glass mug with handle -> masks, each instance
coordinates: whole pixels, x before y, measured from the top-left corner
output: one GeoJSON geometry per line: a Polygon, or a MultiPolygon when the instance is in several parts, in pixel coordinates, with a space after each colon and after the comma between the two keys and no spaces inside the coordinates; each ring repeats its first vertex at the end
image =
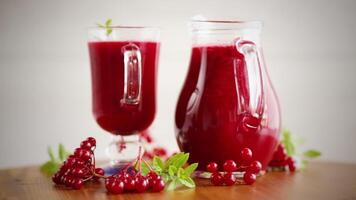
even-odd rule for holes
{"type": "Polygon", "coordinates": [[[139,132],[145,130],[154,120],[156,108],[156,85],[158,61],[160,43],[159,42],[159,29],[154,27],[113,26],[105,28],[90,28],[88,45],[91,68],[92,92],[92,110],[96,121],[100,127],[112,134],[112,141],[107,148],[107,152],[112,166],[119,166],[133,160],[137,156],[139,147],[139,132]]]}

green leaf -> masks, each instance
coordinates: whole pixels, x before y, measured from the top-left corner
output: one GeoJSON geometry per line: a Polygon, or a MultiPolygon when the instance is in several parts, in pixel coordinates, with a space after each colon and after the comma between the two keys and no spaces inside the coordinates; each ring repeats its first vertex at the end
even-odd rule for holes
{"type": "Polygon", "coordinates": [[[187,167],[186,167],[184,171],[185,171],[185,175],[186,174],[189,176],[195,171],[198,166],[198,163],[194,163],[192,164],[187,167]]]}
{"type": "Polygon", "coordinates": [[[112,26],[111,28],[112,23],[112,19],[108,19],[105,23],[105,25],[104,25],[100,23],[96,23],[97,26],[106,30],[106,35],[109,36],[113,31],[112,26]]]}
{"type": "Polygon", "coordinates": [[[178,169],[173,165],[170,165],[168,169],[168,173],[171,177],[175,177],[174,176],[177,172],[178,169]]]}
{"type": "Polygon", "coordinates": [[[211,173],[210,172],[204,172],[199,175],[200,176],[205,178],[209,178],[211,175],[211,173]]]}
{"type": "Polygon", "coordinates": [[[99,23],[96,23],[97,26],[101,28],[107,28],[105,26],[99,23]]]}
{"type": "Polygon", "coordinates": [[[311,149],[311,150],[306,151],[303,153],[303,157],[304,156],[308,158],[315,158],[321,156],[321,152],[320,152],[316,150],[311,149]]]}
{"type": "Polygon", "coordinates": [[[282,135],[282,139],[281,141],[285,147],[285,148],[287,152],[288,156],[292,156],[295,155],[295,146],[293,142],[292,136],[290,132],[291,131],[285,130],[284,130],[282,135]]]}
{"type": "Polygon", "coordinates": [[[107,27],[111,26],[112,22],[112,19],[108,19],[105,23],[106,27],[107,27]]]}
{"type": "Polygon", "coordinates": [[[192,178],[188,177],[183,179],[178,179],[180,183],[187,187],[192,188],[196,187],[195,186],[195,183],[192,178]]]}
{"type": "Polygon", "coordinates": [[[109,36],[112,32],[111,23],[112,25],[112,21],[113,20],[109,19],[105,22],[106,31],[106,35],[109,36]]]}
{"type": "Polygon", "coordinates": [[[141,171],[142,175],[146,176],[150,171],[150,169],[145,162],[142,162],[141,167],[141,171]]]}
{"type": "Polygon", "coordinates": [[[168,168],[168,166],[173,164],[173,162],[174,162],[183,156],[184,156],[184,152],[179,152],[181,153],[178,153],[170,157],[165,163],[165,168],[168,168]]]}
{"type": "Polygon", "coordinates": [[[52,147],[49,146],[48,149],[48,154],[50,158],[50,161],[55,162],[56,162],[56,159],[54,155],[52,147]]]}
{"type": "Polygon", "coordinates": [[[173,180],[171,181],[166,189],[167,191],[171,191],[175,189],[175,188],[179,186],[179,182],[178,179],[173,180]]]}
{"type": "Polygon", "coordinates": [[[51,175],[57,172],[59,168],[60,164],[58,160],[56,159],[54,154],[53,151],[52,147],[49,146],[47,150],[50,158],[50,160],[45,163],[41,165],[40,170],[45,173],[51,175]]]}
{"type": "Polygon", "coordinates": [[[107,28],[106,34],[109,36],[112,32],[112,28],[107,28]]]}
{"type": "Polygon", "coordinates": [[[45,173],[49,174],[53,174],[58,171],[58,170],[60,166],[67,158],[70,154],[68,151],[66,151],[63,144],[59,144],[58,147],[58,158],[55,157],[52,147],[49,146],[47,150],[49,155],[50,159],[49,161],[41,165],[40,170],[45,173]]]}
{"type": "Polygon", "coordinates": [[[59,158],[61,162],[65,161],[70,154],[69,152],[65,150],[65,148],[63,144],[59,144],[58,148],[58,152],[59,158]]]}
{"type": "Polygon", "coordinates": [[[154,169],[156,170],[154,171],[161,172],[163,171],[165,166],[163,161],[162,161],[160,157],[156,156],[154,156],[152,164],[154,169]]]}
{"type": "Polygon", "coordinates": [[[182,155],[177,158],[177,159],[172,162],[172,163],[176,168],[180,168],[181,167],[188,161],[189,157],[189,153],[184,154],[184,152],[182,155]]]}
{"type": "Polygon", "coordinates": [[[190,165],[184,169],[183,167],[188,160],[189,158],[189,153],[186,153],[182,152],[172,156],[164,163],[160,157],[156,156],[153,158],[152,165],[156,173],[160,173],[159,174],[165,182],[167,186],[165,190],[173,190],[178,187],[182,185],[184,185],[188,187],[195,187],[195,183],[194,183],[193,179],[190,178],[190,176],[194,171],[197,168],[198,164],[194,163],[190,165]]]}
{"type": "Polygon", "coordinates": [[[41,164],[40,170],[45,173],[51,175],[57,172],[59,168],[59,163],[58,163],[51,161],[47,161],[47,162],[42,165],[41,164]]]}
{"type": "Polygon", "coordinates": [[[169,182],[171,180],[169,175],[165,173],[162,173],[161,176],[165,183],[169,182]]]}
{"type": "Polygon", "coordinates": [[[179,178],[186,177],[186,174],[183,168],[179,168],[177,171],[177,177],[179,178]]]}

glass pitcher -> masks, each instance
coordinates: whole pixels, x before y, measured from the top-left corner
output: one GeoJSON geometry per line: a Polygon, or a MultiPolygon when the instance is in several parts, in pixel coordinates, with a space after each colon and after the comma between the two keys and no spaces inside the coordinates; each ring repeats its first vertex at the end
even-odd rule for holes
{"type": "Polygon", "coordinates": [[[253,151],[253,159],[261,162],[263,171],[271,159],[274,151],[277,146],[281,123],[280,109],[277,97],[268,75],[263,57],[260,39],[262,23],[257,21],[246,22],[240,21],[216,21],[194,20],[190,22],[193,41],[190,64],[186,79],[178,100],[175,117],[176,137],[179,147],[182,151],[191,153],[189,162],[199,162],[198,170],[205,170],[205,166],[210,162],[217,162],[221,167],[226,160],[233,160],[239,164],[243,164],[240,154],[241,149],[248,147],[253,151]]]}

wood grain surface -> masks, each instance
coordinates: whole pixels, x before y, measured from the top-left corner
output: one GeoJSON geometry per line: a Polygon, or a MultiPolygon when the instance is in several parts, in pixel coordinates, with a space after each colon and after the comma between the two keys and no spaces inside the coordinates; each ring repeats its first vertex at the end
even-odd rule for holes
{"type": "Polygon", "coordinates": [[[161,200],[165,199],[180,200],[202,199],[207,200],[216,200],[220,199],[225,200],[233,199],[240,200],[263,200],[310,199],[314,200],[321,199],[333,199],[349,200],[356,199],[356,164],[316,162],[310,164],[307,170],[300,172],[293,173],[283,172],[270,172],[258,178],[257,182],[253,186],[238,185],[229,187],[223,186],[211,186],[208,180],[196,179],[198,186],[194,189],[179,189],[171,192],[151,193],[145,193],[141,194],[133,193],[128,193],[116,195],[107,194],[103,183],[92,183],[85,185],[84,189],[76,191],[54,186],[50,178],[40,172],[38,167],[29,167],[0,170],[0,200],[31,199],[65,199],[75,199],[79,200],[84,199],[108,199],[129,200],[133,199],[152,200],[161,200]]]}

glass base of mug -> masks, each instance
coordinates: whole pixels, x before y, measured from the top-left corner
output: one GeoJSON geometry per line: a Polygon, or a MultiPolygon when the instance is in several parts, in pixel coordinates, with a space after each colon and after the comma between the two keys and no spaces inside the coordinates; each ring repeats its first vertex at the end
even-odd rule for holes
{"type": "MultiPolygon", "coordinates": [[[[204,171],[198,171],[198,170],[194,172],[194,176],[198,178],[209,179],[210,179],[210,178],[212,174],[212,173],[204,171]]],[[[243,178],[244,172],[233,172],[233,175],[237,178],[243,178]]],[[[257,174],[258,177],[263,175],[267,172],[265,170],[261,170],[259,174],[257,174]]],[[[224,173],[222,172],[221,172],[219,173],[224,173]]]]}
{"type": "Polygon", "coordinates": [[[109,175],[116,174],[125,169],[126,169],[133,164],[138,156],[140,147],[142,147],[142,146],[139,140],[139,135],[140,134],[136,133],[135,134],[127,136],[114,135],[110,136],[112,137],[111,141],[106,149],[106,154],[109,159],[109,164],[103,167],[106,175],[109,175]]]}

